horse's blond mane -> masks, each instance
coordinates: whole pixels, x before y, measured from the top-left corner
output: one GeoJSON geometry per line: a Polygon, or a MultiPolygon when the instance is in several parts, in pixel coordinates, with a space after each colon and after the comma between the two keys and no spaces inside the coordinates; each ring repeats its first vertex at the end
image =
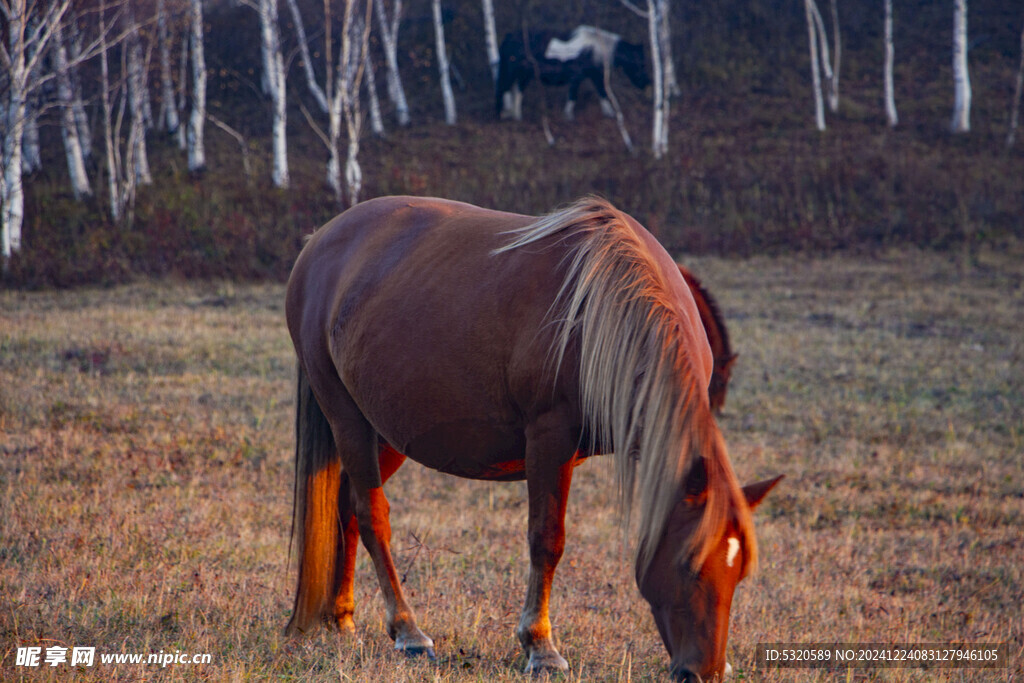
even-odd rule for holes
{"type": "Polygon", "coordinates": [[[641,574],[647,569],[686,474],[699,457],[704,457],[708,482],[705,513],[683,553],[689,554],[695,567],[701,566],[734,513],[745,538],[747,568],[752,569],[756,560],[756,545],[748,507],[729,463],[725,447],[706,400],[707,387],[700,385],[681,328],[685,321],[651,252],[624,215],[604,199],[589,196],[510,233],[510,241],[496,253],[561,236],[567,249],[565,278],[549,315],[558,329],[551,354],[559,367],[572,340],[576,341],[580,356],[580,388],[584,419],[593,444],[615,453],[620,500],[627,529],[635,493],[640,492],[636,567],[641,574]]]}

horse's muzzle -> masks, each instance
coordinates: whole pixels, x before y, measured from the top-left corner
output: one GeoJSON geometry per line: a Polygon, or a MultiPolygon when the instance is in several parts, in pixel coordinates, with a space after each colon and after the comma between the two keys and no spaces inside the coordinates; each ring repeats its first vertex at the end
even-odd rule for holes
{"type": "Polygon", "coordinates": [[[702,677],[698,674],[684,667],[672,671],[672,679],[680,683],[704,683],[702,677]]]}
{"type": "MultiPolygon", "coordinates": [[[[689,668],[684,666],[677,668],[673,668],[671,675],[673,680],[682,683],[705,683],[705,679],[701,675],[690,670],[689,668]]],[[[715,676],[714,680],[720,680],[730,676],[732,673],[732,666],[727,662],[720,678],[715,676]]]]}

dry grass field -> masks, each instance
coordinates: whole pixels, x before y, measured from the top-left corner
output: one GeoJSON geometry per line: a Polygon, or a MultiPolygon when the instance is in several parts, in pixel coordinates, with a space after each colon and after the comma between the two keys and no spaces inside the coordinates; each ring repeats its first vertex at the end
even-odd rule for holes
{"type": "MultiPolygon", "coordinates": [[[[292,579],[287,561],[292,487],[292,355],[283,322],[282,286],[159,282],[104,289],[31,293],[0,291],[0,679],[478,681],[521,680],[524,660],[512,633],[524,591],[526,562],[524,485],[468,483],[409,464],[389,483],[396,556],[423,628],[437,642],[438,662],[407,660],[391,651],[375,580],[362,552],[357,583],[357,641],[342,641],[328,629],[295,644],[281,636],[291,605],[292,579]],[[17,666],[17,647],[96,647],[95,666],[17,666]],[[100,664],[101,653],[210,653],[209,664],[100,664]]],[[[979,253],[966,268],[959,257],[896,251],[870,258],[686,259],[720,301],[740,355],[722,424],[740,480],[788,475],[756,514],[762,560],[758,573],[738,588],[728,654],[739,680],[1020,681],[1024,671],[1024,281],[1020,253],[979,253]],[[766,670],[757,660],[756,643],[767,642],[1009,642],[1009,669],[766,670]]],[[[668,661],[622,548],[610,469],[597,458],[577,470],[570,506],[568,544],[553,593],[554,625],[573,681],[663,680],[668,661]]]]}

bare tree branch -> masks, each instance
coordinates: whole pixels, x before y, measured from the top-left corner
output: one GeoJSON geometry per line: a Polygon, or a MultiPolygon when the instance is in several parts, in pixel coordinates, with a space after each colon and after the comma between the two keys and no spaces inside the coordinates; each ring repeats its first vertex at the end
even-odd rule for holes
{"type": "Polygon", "coordinates": [[[320,108],[322,112],[326,113],[328,109],[328,104],[326,96],[316,79],[311,60],[304,23],[296,0],[286,0],[291,13],[298,41],[298,49],[301,55],[303,69],[309,89],[320,108]]]}
{"type": "Polygon", "coordinates": [[[642,9],[635,5],[629,0],[619,0],[620,4],[621,4],[628,9],[641,18],[646,20],[649,16],[648,12],[642,9]]]}
{"type": "Polygon", "coordinates": [[[235,139],[239,144],[242,155],[243,170],[246,176],[247,181],[252,184],[253,176],[251,167],[248,142],[242,134],[232,127],[208,112],[206,112],[206,118],[217,127],[235,139]]]}
{"type": "Polygon", "coordinates": [[[326,147],[330,147],[331,143],[328,136],[312,116],[305,105],[300,101],[298,102],[300,110],[313,132],[319,137],[326,147]]]}

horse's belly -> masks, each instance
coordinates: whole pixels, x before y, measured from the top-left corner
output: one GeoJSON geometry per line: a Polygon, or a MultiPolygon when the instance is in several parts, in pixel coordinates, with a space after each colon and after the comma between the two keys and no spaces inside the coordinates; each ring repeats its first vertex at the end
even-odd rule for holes
{"type": "Polygon", "coordinates": [[[424,465],[442,472],[466,478],[501,481],[520,480],[525,477],[525,439],[522,430],[508,426],[467,420],[439,424],[411,440],[404,448],[406,456],[424,465]]]}
{"type": "Polygon", "coordinates": [[[540,71],[540,79],[543,84],[549,86],[563,86],[567,84],[572,80],[574,76],[581,72],[581,69],[568,67],[563,62],[557,62],[546,66],[543,62],[540,71]]]}

